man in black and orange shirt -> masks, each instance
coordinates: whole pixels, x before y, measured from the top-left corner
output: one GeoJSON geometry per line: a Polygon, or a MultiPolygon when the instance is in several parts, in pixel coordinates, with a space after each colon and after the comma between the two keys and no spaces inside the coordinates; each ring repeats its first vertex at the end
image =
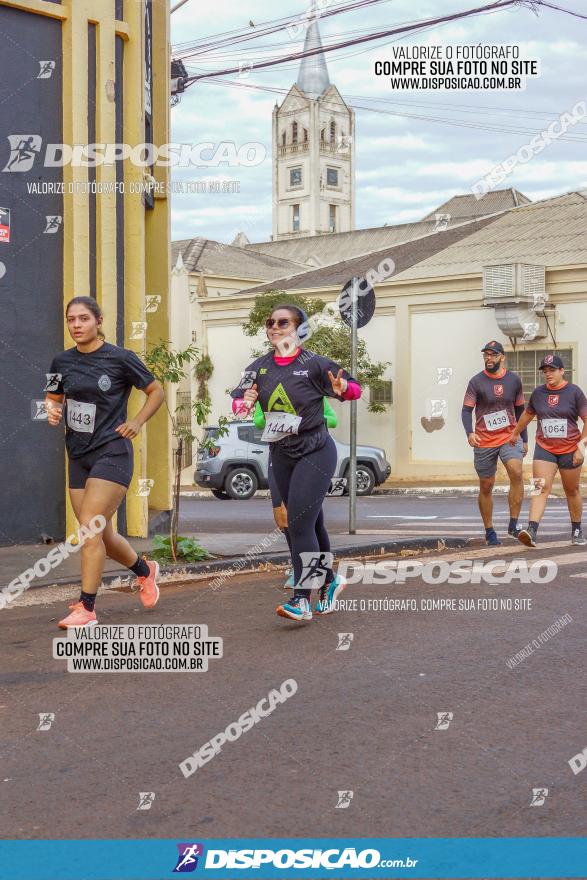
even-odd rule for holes
{"type": "Polygon", "coordinates": [[[485,369],[470,379],[463,402],[462,421],[469,443],[474,449],[474,465],[479,478],[480,489],[478,503],[486,533],[487,545],[497,545],[501,543],[493,526],[493,491],[498,458],[502,461],[509,477],[510,487],[508,498],[510,514],[508,534],[517,538],[519,530],[517,522],[524,494],[522,466],[523,458],[527,451],[527,432],[522,432],[522,439],[512,446],[509,442],[512,430],[524,410],[524,399],[520,377],[505,368],[505,354],[502,344],[492,339],[482,350],[485,369]],[[473,429],[473,410],[475,410],[475,426],[473,429]]]}
{"type": "Polygon", "coordinates": [[[580,388],[564,379],[564,363],[556,353],[544,356],[540,366],[546,381],[534,390],[525,411],[511,435],[510,444],[517,444],[521,432],[536,416],[538,421],[533,466],[534,483],[541,490],[531,498],[528,528],[519,531],[518,539],[527,546],[536,546],[536,535],[557,470],[559,471],[566,497],[572,525],[572,544],[587,544],[581,529],[582,501],[580,493],[580,475],[585,453],[584,441],[587,436],[587,399],[580,388]],[[582,432],[578,426],[579,417],[583,422],[582,432]]]}

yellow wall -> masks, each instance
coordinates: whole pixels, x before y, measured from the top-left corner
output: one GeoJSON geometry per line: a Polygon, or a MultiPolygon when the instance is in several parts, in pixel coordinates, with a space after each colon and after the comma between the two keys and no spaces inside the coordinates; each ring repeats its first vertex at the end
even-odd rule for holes
{"type": "MultiPolygon", "coordinates": [[[[89,143],[87,106],[88,22],[96,23],[96,143],[115,143],[115,103],[108,98],[106,83],[115,79],[115,35],[124,38],[124,141],[132,145],[144,143],[144,5],[138,0],[127,0],[125,6],[126,22],[113,20],[114,0],[63,0],[61,5],[35,0],[0,0],[0,4],[63,21],[63,137],[65,144],[89,143]]],[[[140,193],[129,193],[129,182],[142,182],[144,170],[126,161],[124,172],[126,191],[124,197],[125,345],[143,357],[146,344],[169,338],[169,264],[170,260],[169,203],[166,195],[156,198],[154,210],[146,211],[140,193]],[[147,339],[130,340],[131,322],[148,320],[147,339]],[[145,293],[155,293],[163,297],[157,313],[145,315],[145,293]]],[[[167,509],[171,506],[170,427],[165,408],[161,410],[135,442],[135,473],[127,498],[127,529],[131,536],[147,535],[148,508],[167,509]],[[137,479],[150,476],[155,482],[150,497],[137,497],[137,479]]],[[[89,269],[89,194],[67,195],[68,183],[88,181],[88,168],[64,167],[64,304],[74,295],[90,295],[89,269]]],[[[104,329],[108,341],[116,340],[117,308],[117,226],[115,193],[96,195],[96,260],[97,298],[105,313],[104,329]]],[[[169,142],[169,0],[153,0],[153,96],[154,144],[169,142]]],[[[115,181],[115,166],[98,166],[96,182],[115,181]]],[[[129,417],[136,413],[144,401],[144,394],[133,390],[130,400],[129,417]]],[[[75,519],[68,501],[66,533],[70,534],[75,527],[75,519]]],[[[168,169],[157,169],[158,182],[168,183],[168,169]]],[[[72,345],[64,323],[64,348],[72,345]]]]}

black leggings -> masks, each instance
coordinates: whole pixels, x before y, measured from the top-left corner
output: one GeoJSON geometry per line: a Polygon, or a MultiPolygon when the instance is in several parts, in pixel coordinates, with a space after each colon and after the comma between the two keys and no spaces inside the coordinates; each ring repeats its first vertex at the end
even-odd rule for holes
{"type": "MultiPolygon", "coordinates": [[[[294,583],[298,584],[304,570],[300,552],[326,552],[326,543],[329,549],[330,545],[322,514],[322,505],[336,467],[337,455],[336,447],[331,437],[327,436],[325,444],[321,448],[309,452],[298,458],[290,457],[284,449],[277,444],[272,448],[272,459],[273,473],[277,487],[287,509],[289,534],[294,572],[294,583]],[[321,517],[321,540],[318,530],[321,517]]],[[[332,579],[333,574],[330,568],[327,572],[327,582],[332,579]]],[[[311,590],[296,589],[296,592],[310,594],[311,590]]]]}
{"type": "MultiPolygon", "coordinates": [[[[323,509],[321,507],[316,523],[316,535],[320,551],[325,552],[330,552],[331,547],[328,533],[325,526],[323,509]]],[[[273,472],[273,468],[270,461],[268,471],[268,481],[273,508],[277,508],[281,506],[282,500],[281,495],[277,486],[273,472]]],[[[288,546],[291,556],[292,552],[292,544],[289,529],[286,525],[282,530],[288,546]]]]}

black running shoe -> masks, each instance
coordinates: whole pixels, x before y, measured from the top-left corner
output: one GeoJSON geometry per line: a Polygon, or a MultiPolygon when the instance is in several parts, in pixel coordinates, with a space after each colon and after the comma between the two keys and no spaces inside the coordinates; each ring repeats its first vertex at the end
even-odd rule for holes
{"type": "Polygon", "coordinates": [[[526,546],[531,547],[537,547],[537,540],[536,542],[537,535],[536,530],[533,526],[529,526],[525,529],[521,529],[519,532],[517,537],[520,542],[526,546]]]}

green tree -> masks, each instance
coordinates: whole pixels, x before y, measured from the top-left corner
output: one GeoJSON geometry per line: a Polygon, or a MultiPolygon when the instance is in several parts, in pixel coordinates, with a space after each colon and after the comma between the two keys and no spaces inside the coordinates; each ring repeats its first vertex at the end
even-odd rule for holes
{"type": "MultiPolygon", "coordinates": [[[[173,561],[177,563],[178,549],[178,532],[181,468],[181,462],[185,444],[191,444],[197,439],[191,430],[191,418],[181,418],[190,410],[199,426],[205,425],[211,410],[211,405],[207,393],[199,395],[200,399],[195,400],[190,407],[179,404],[172,413],[169,405],[167,392],[170,385],[177,385],[188,376],[191,369],[201,384],[204,375],[209,378],[213,369],[212,363],[207,355],[200,356],[197,348],[192,345],[182,351],[174,351],[168,342],[160,341],[149,350],[144,359],[147,366],[165,389],[165,404],[171,422],[173,435],[176,439],[176,447],[174,455],[174,470],[172,510],[170,528],[169,545],[173,561]]],[[[227,433],[226,425],[228,420],[220,416],[218,437],[227,433]]],[[[212,440],[203,440],[203,447],[212,445],[212,440]]],[[[181,552],[183,539],[179,539],[181,552]]],[[[162,547],[164,542],[159,541],[162,547]]]]}
{"type": "MultiPolygon", "coordinates": [[[[265,321],[275,306],[283,302],[287,302],[302,308],[309,317],[323,312],[326,304],[322,300],[287,291],[270,290],[264,293],[257,295],[244,328],[244,334],[253,338],[265,325],[265,321]]],[[[306,346],[314,352],[334,360],[346,369],[350,369],[351,355],[351,335],[349,326],[338,316],[328,316],[328,326],[320,326],[313,332],[306,346]]],[[[357,355],[357,380],[364,386],[376,387],[381,381],[389,362],[372,361],[368,353],[365,340],[359,337],[357,355]]],[[[368,412],[386,412],[385,404],[369,403],[368,412]]],[[[272,348],[268,340],[262,350],[252,352],[256,356],[261,355],[272,348]]]]}

